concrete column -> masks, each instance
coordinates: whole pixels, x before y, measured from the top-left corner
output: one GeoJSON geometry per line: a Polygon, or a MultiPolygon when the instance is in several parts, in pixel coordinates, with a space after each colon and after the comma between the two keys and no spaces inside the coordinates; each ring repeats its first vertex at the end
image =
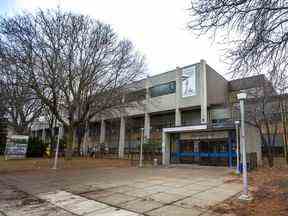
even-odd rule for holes
{"type": "Polygon", "coordinates": [[[119,154],[118,152],[119,158],[123,158],[124,156],[125,140],[125,118],[123,117],[121,117],[120,128],[119,144],[119,154]]]}
{"type": "Polygon", "coordinates": [[[150,117],[149,113],[146,112],[145,114],[144,125],[144,140],[149,139],[150,139],[150,117]]]}
{"type": "Polygon", "coordinates": [[[148,109],[149,105],[150,94],[149,89],[149,77],[147,76],[145,84],[146,92],[146,98],[144,106],[145,117],[144,118],[144,140],[149,139],[150,139],[150,120],[149,107],[148,109]]]}
{"type": "Polygon", "coordinates": [[[170,151],[169,138],[169,134],[168,134],[164,132],[162,132],[162,165],[169,165],[170,163],[170,151]]]}
{"type": "MultiPolygon", "coordinates": [[[[194,141],[194,151],[195,153],[199,153],[199,147],[200,141],[194,141]]],[[[195,161],[197,161],[198,162],[200,158],[198,157],[200,156],[195,156],[195,161]]]]}
{"type": "Polygon", "coordinates": [[[101,120],[100,136],[100,144],[101,144],[105,143],[105,139],[106,129],[106,124],[105,120],[101,120]]]}
{"type": "Polygon", "coordinates": [[[231,131],[227,133],[229,134],[228,137],[228,167],[230,167],[231,169],[232,165],[232,159],[233,161],[232,156],[232,146],[233,136],[235,136],[235,133],[232,133],[231,131]]]}
{"type": "Polygon", "coordinates": [[[175,143],[176,145],[176,159],[177,157],[176,162],[179,163],[180,163],[180,141],[178,136],[175,143]]]}
{"type": "Polygon", "coordinates": [[[181,76],[182,78],[182,72],[181,68],[177,67],[176,70],[176,89],[175,98],[176,102],[175,117],[175,126],[181,126],[181,113],[180,108],[179,106],[182,95],[182,88],[181,90],[182,81],[181,76]]]}
{"type": "Polygon", "coordinates": [[[42,136],[41,134],[42,138],[42,142],[45,143],[46,134],[45,131],[45,127],[43,127],[42,130],[42,136]]]}
{"type": "Polygon", "coordinates": [[[181,111],[179,109],[175,109],[175,126],[181,126],[181,111]]]}
{"type": "MultiPolygon", "coordinates": [[[[146,121],[147,120],[148,120],[147,116],[148,118],[149,116],[149,104],[150,96],[149,87],[150,83],[149,81],[149,77],[147,76],[145,83],[146,94],[145,98],[144,107],[145,118],[144,127],[145,129],[146,121]]],[[[149,122],[146,123],[149,123],[149,128],[150,126],[150,118],[149,118],[149,122]]]]}
{"type": "Polygon", "coordinates": [[[204,60],[200,60],[200,83],[201,83],[200,87],[201,105],[201,123],[205,124],[205,123],[209,122],[207,120],[207,74],[206,61],[204,60]]]}

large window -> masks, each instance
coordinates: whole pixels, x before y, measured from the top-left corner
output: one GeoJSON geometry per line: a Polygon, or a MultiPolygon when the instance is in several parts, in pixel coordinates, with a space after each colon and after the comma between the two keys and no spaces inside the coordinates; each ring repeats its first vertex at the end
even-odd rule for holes
{"type": "Polygon", "coordinates": [[[231,119],[231,114],[228,108],[219,108],[215,109],[211,109],[210,111],[210,115],[212,124],[216,124],[220,126],[224,124],[229,122],[231,119]]]}
{"type": "Polygon", "coordinates": [[[146,96],[146,89],[143,89],[141,90],[130,92],[125,96],[125,102],[139,101],[144,100],[145,100],[146,96]]]}
{"type": "Polygon", "coordinates": [[[150,95],[151,97],[155,97],[159,96],[164,95],[175,93],[176,89],[176,82],[174,81],[171,82],[155,86],[150,88],[150,95]]]}
{"type": "Polygon", "coordinates": [[[182,97],[187,97],[196,95],[196,69],[195,65],[184,69],[183,68],[182,75],[182,97]]]}

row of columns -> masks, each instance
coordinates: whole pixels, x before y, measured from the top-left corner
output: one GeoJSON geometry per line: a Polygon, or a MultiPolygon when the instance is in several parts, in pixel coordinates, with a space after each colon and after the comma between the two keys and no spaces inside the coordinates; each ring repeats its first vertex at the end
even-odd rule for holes
{"type": "MultiPolygon", "coordinates": [[[[125,141],[126,123],[126,121],[125,117],[122,116],[120,119],[120,124],[119,143],[118,154],[119,158],[123,158],[124,157],[125,141]]],[[[150,123],[150,115],[149,113],[145,113],[144,120],[144,140],[150,139],[150,128],[151,130],[150,123]]],[[[100,135],[100,143],[105,143],[106,131],[106,124],[105,120],[102,120],[101,122],[100,135]]],[[[181,113],[180,111],[176,109],[175,112],[175,124],[176,126],[180,126],[181,124],[181,113]]]]}

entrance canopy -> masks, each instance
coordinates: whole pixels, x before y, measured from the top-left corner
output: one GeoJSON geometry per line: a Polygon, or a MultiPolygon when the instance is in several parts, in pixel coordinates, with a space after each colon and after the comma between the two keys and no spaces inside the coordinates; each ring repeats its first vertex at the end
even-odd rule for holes
{"type": "Polygon", "coordinates": [[[232,147],[235,141],[234,133],[235,131],[235,127],[226,125],[214,127],[209,126],[205,124],[205,125],[182,126],[178,127],[168,128],[163,128],[162,135],[162,165],[169,165],[171,161],[174,161],[175,157],[180,161],[185,162],[178,159],[181,157],[186,157],[182,159],[187,159],[187,157],[191,157],[199,161],[198,159],[202,157],[201,162],[202,161],[208,158],[209,161],[216,157],[221,158],[221,156],[225,162],[227,159],[227,163],[230,167],[232,165],[232,161],[233,153],[232,147]],[[217,143],[218,145],[220,140],[222,142],[223,148],[217,148],[217,143]],[[184,143],[186,147],[181,149],[184,143]]]}

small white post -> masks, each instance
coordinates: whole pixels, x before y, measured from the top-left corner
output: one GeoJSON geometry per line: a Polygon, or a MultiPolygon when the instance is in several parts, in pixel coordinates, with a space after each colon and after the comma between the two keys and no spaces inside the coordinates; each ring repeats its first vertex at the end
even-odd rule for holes
{"type": "Polygon", "coordinates": [[[236,137],[236,158],[237,162],[236,167],[236,174],[240,174],[239,165],[240,161],[239,146],[239,126],[240,122],[239,121],[235,121],[236,137]]]}
{"type": "Polygon", "coordinates": [[[59,149],[60,141],[61,127],[59,123],[58,126],[58,133],[57,142],[55,156],[54,160],[54,164],[52,168],[52,169],[56,170],[57,169],[58,157],[59,149]]]}
{"type": "Polygon", "coordinates": [[[143,149],[144,135],[144,128],[141,128],[141,133],[140,148],[140,154],[139,163],[139,167],[142,168],[143,166],[143,149]]]}

